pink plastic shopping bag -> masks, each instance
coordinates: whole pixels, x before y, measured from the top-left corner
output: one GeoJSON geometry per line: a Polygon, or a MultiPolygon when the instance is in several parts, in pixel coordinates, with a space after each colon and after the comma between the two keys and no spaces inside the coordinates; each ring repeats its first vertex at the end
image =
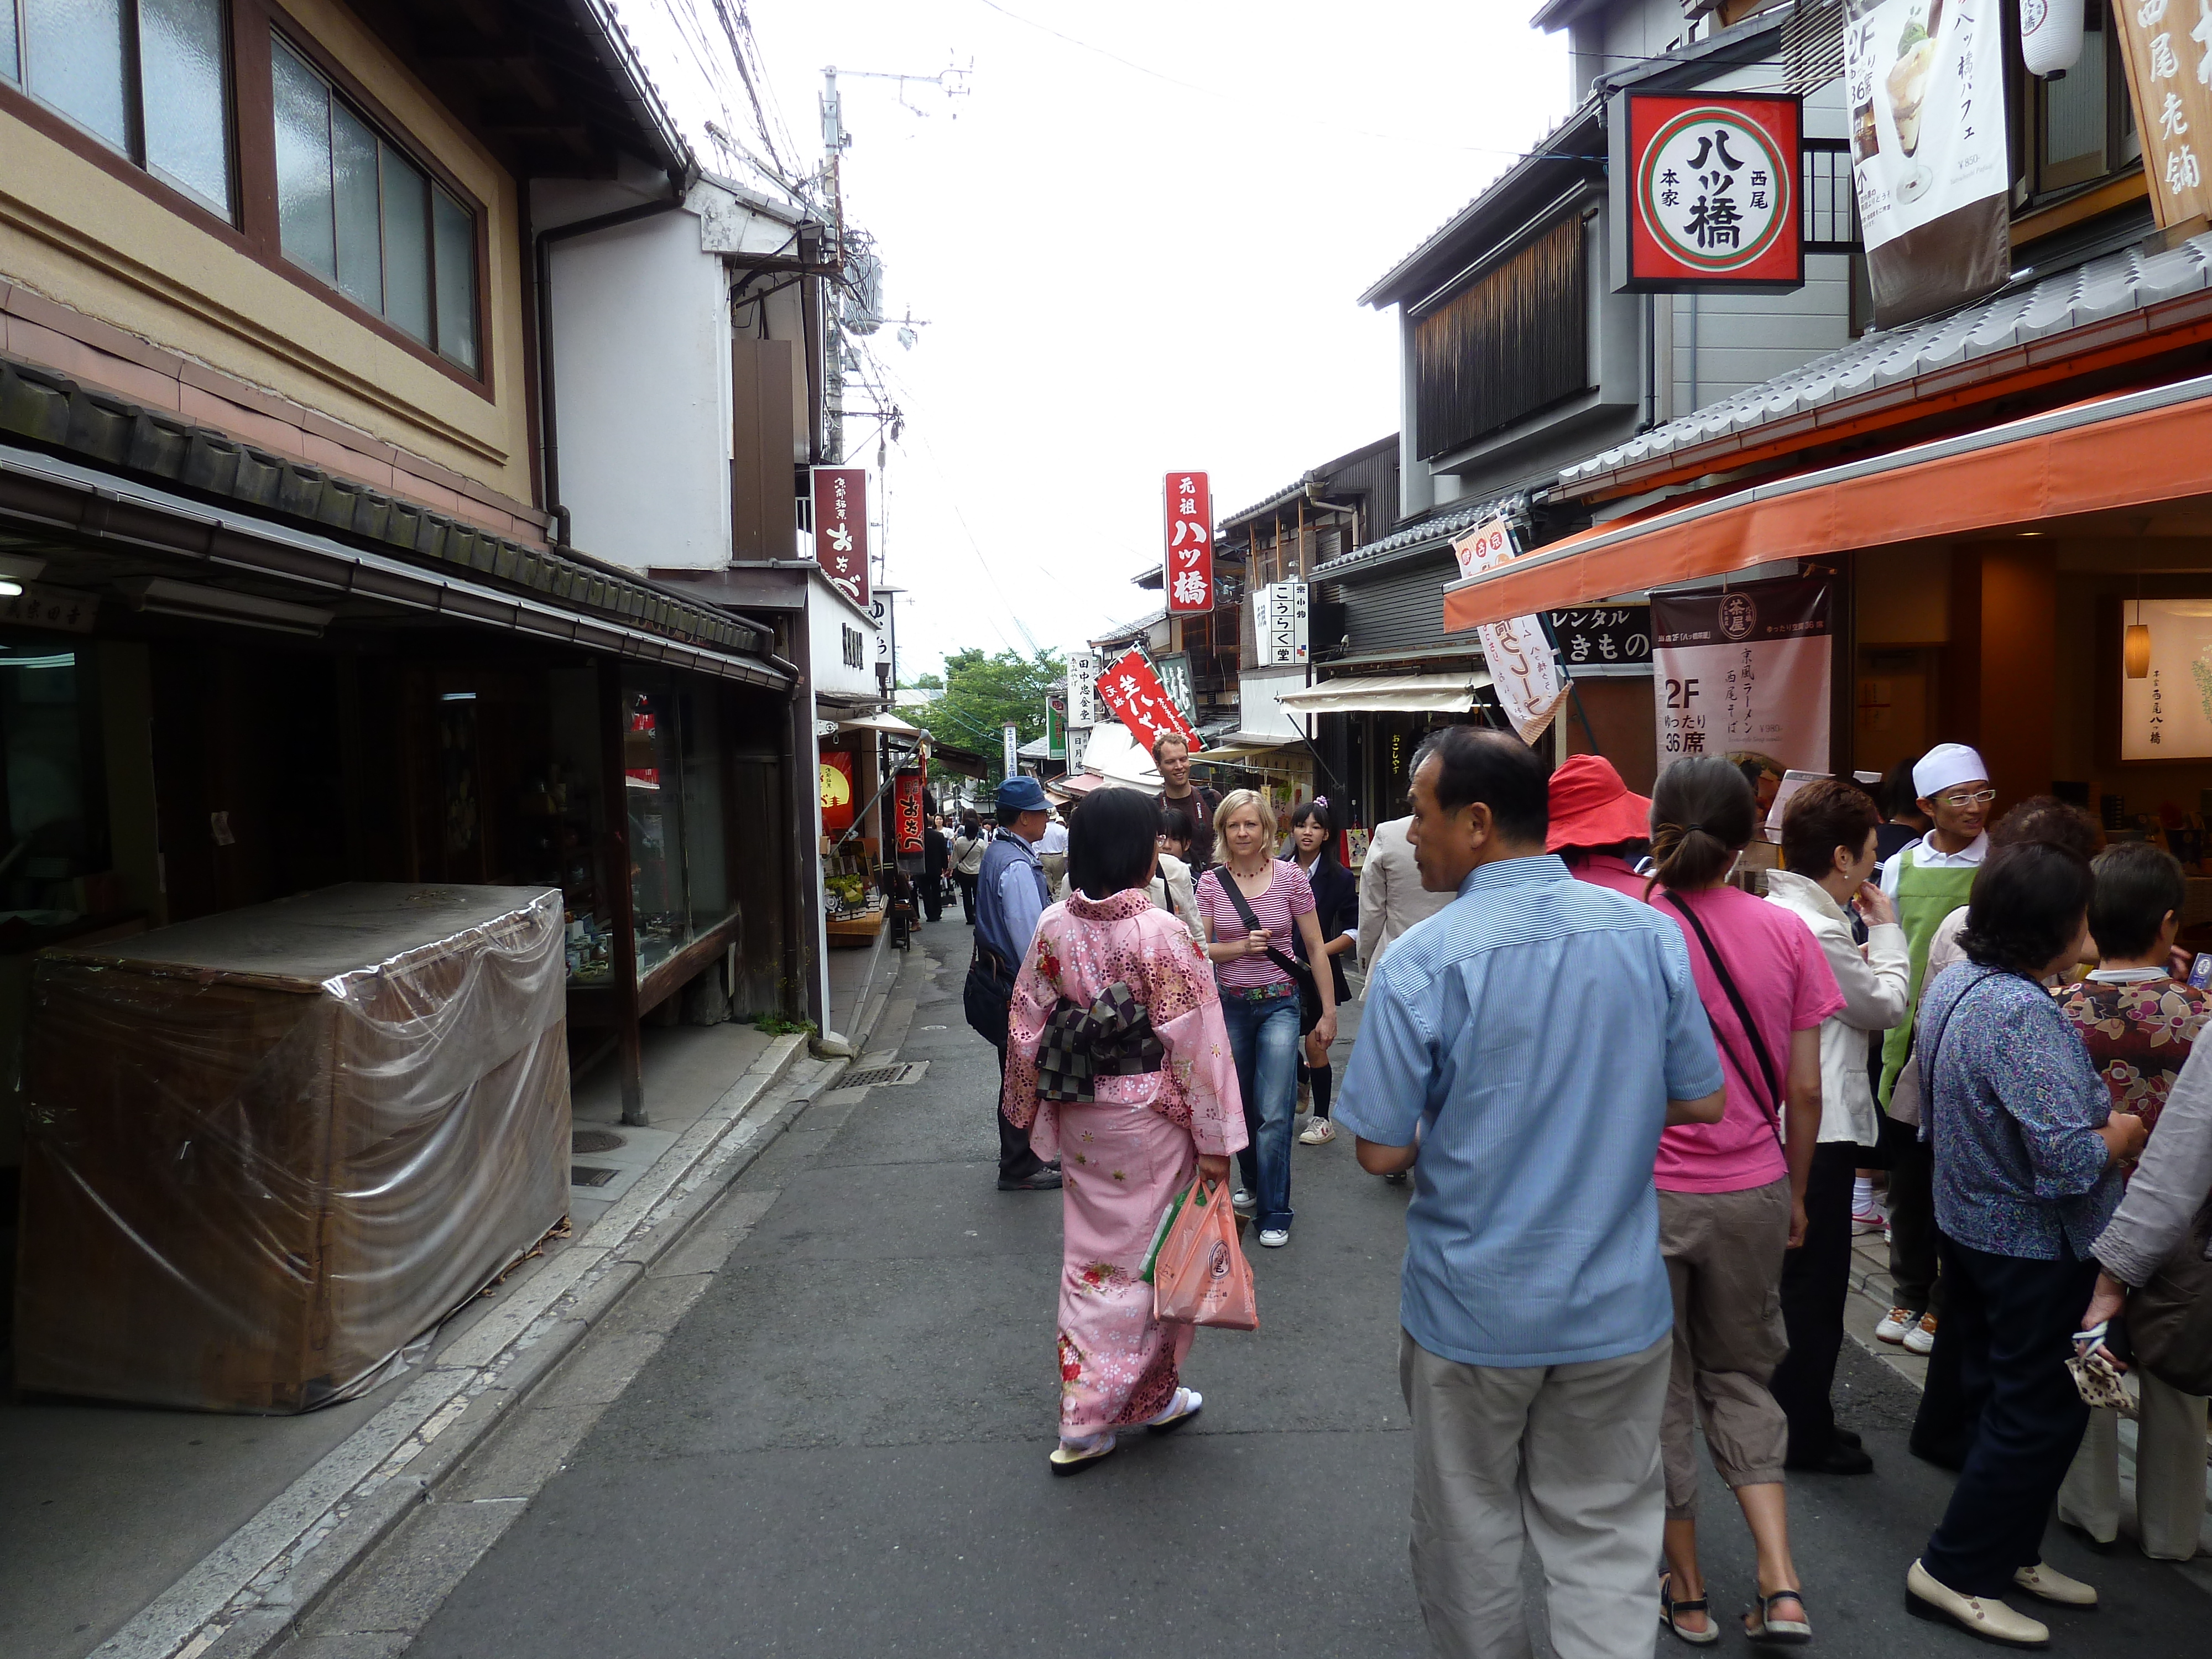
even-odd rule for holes
{"type": "Polygon", "coordinates": [[[1185,1193],[1158,1249],[1153,1269],[1156,1318],[1244,1330],[1258,1328],[1255,1290],[1250,1267],[1241,1249],[1232,1206],[1225,1184],[1209,1187],[1199,1177],[1185,1193]]]}

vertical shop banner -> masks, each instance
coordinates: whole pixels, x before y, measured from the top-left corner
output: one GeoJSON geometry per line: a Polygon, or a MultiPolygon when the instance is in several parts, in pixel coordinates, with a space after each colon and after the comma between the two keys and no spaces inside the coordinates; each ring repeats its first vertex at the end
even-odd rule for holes
{"type": "Polygon", "coordinates": [[[1159,655],[1154,661],[1155,670],[1167,695],[1188,725],[1195,727],[1197,720],[1190,657],[1187,652],[1159,655]]]}
{"type": "Polygon", "coordinates": [[[1164,495],[1165,507],[1164,576],[1168,610],[1171,614],[1209,611],[1214,607],[1215,595],[1209,477],[1206,472],[1183,471],[1166,474],[1164,495]]]}
{"type": "Polygon", "coordinates": [[[919,769],[906,769],[896,773],[894,786],[894,816],[896,852],[901,854],[920,854],[924,849],[924,778],[919,769]]]}
{"type": "Polygon", "coordinates": [[[1263,665],[1297,665],[1309,661],[1310,653],[1310,586],[1300,581],[1280,581],[1261,586],[1253,594],[1259,662],[1263,665]]]}
{"type": "Polygon", "coordinates": [[[819,757],[820,800],[823,833],[831,836],[840,835],[851,828],[854,818],[854,759],[849,750],[835,750],[822,751],[819,757]]]}
{"type": "Polygon", "coordinates": [[[1764,816],[1790,770],[1826,775],[1829,769],[1832,698],[1831,584],[1824,578],[1790,578],[1696,593],[1654,594],[1651,609],[1659,769],[1688,756],[1711,754],[1759,767],[1759,809],[1764,816]]]}
{"type": "Polygon", "coordinates": [[[1799,194],[1802,160],[1801,100],[1790,94],[1728,93],[1670,94],[1628,93],[1616,100],[1611,123],[1615,198],[1610,222],[1627,245],[1615,255],[1616,291],[1786,291],[1803,285],[1803,264],[1799,194]]]}
{"type": "Polygon", "coordinates": [[[1879,329],[1899,325],[1993,290],[2007,280],[2010,270],[2008,155],[2004,76],[2005,15],[1998,0],[1846,0],[1844,78],[1855,189],[1879,329]]]}
{"type": "Polygon", "coordinates": [[[2212,212],[2212,5],[2198,0],[2193,9],[2187,0],[2112,0],[2111,13],[2117,27],[2156,221],[2161,228],[2212,212]]]}
{"type": "Polygon", "coordinates": [[[1099,724],[1102,713],[1096,681],[1103,665],[1101,657],[1095,652],[1072,652],[1066,656],[1067,669],[1066,696],[1068,723],[1071,729],[1087,729],[1099,724]]]}
{"type": "Polygon", "coordinates": [[[1167,733],[1180,736],[1195,755],[1203,746],[1195,729],[1175,705],[1143,651],[1133,647],[1108,665],[1097,681],[1100,697],[1148,754],[1158,737],[1167,733]]]}
{"type": "Polygon", "coordinates": [[[871,606],[865,469],[819,467],[812,470],[812,502],[816,558],[834,586],[865,611],[871,606]]]}
{"type": "Polygon", "coordinates": [[[1008,780],[1017,775],[1018,769],[1018,730],[1014,722],[1008,721],[1002,724],[1002,775],[1008,780]]]}
{"type": "MultiPolygon", "coordinates": [[[[1477,631],[1493,691],[1514,728],[1525,742],[1534,743],[1565,703],[1568,690],[1558,659],[1538,617],[1529,615],[1479,625],[1477,631]]],[[[1479,575],[1511,561],[1518,553],[1510,529],[1502,519],[1493,519],[1476,526],[1453,543],[1462,575],[1479,575]]]]}

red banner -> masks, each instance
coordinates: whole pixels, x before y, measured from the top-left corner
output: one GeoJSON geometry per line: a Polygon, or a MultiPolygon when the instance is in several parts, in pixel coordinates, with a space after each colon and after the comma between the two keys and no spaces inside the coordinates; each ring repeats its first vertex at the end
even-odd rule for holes
{"type": "Polygon", "coordinates": [[[820,801],[823,833],[836,836],[851,828],[854,818],[854,757],[848,750],[830,750],[820,753],[820,801]]]}
{"type": "Polygon", "coordinates": [[[815,557],[832,584],[865,611],[871,602],[868,556],[865,470],[858,468],[817,468],[811,471],[815,557]]]}
{"type": "Polygon", "coordinates": [[[1203,745],[1194,726],[1182,715],[1164,688],[1153,666],[1141,651],[1133,647],[1107,665],[1097,682],[1100,697],[1148,752],[1159,735],[1180,735],[1193,753],[1200,752],[1203,745]]]}
{"type": "Polygon", "coordinates": [[[919,770],[902,770],[896,775],[894,792],[896,852],[904,854],[920,854],[924,849],[924,779],[919,770]]]}
{"type": "Polygon", "coordinates": [[[1211,611],[1215,603],[1212,517],[1208,475],[1203,472],[1175,472],[1165,475],[1165,556],[1164,569],[1167,608],[1170,613],[1211,611]]]}

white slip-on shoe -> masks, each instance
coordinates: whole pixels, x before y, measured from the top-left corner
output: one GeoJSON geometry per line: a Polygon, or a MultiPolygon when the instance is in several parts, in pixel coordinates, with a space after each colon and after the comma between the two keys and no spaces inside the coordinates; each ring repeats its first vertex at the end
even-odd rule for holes
{"type": "Polygon", "coordinates": [[[1916,1355],[1924,1356],[1931,1352],[1936,1339],[1937,1322],[1933,1314],[1923,1316],[1913,1328],[1905,1334],[1902,1343],[1906,1351],[1916,1355]]]}
{"type": "Polygon", "coordinates": [[[1286,1245],[1290,1237],[1289,1231],[1285,1228],[1262,1228],[1258,1236],[1260,1244],[1267,1248],[1278,1248],[1286,1245]]]}
{"type": "Polygon", "coordinates": [[[2042,1648],[2049,1646],[2049,1627],[2013,1609],[2001,1599],[1965,1595],[1939,1583],[1917,1559],[1908,1571],[1906,1610],[1913,1616],[1938,1622],[1948,1622],[1976,1638],[1998,1644],[2022,1648],[2042,1648]]]}
{"type": "Polygon", "coordinates": [[[2017,1570],[2014,1582],[2027,1593],[2054,1604],[2076,1607],[2094,1607],[2099,1605],[2099,1593],[2096,1588],[2056,1570],[2046,1562],[2039,1562],[2035,1566],[2017,1570]]]}

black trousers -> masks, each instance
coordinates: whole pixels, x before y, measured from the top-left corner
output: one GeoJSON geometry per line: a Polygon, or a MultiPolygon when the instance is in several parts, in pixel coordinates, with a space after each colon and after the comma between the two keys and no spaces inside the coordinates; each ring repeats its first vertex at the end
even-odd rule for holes
{"type": "Polygon", "coordinates": [[[944,902],[944,878],[942,872],[925,873],[919,884],[925,915],[928,921],[933,923],[940,920],[944,902]]]}
{"type": "Polygon", "coordinates": [[[954,878],[959,888],[967,925],[975,926],[976,919],[976,895],[978,878],[972,874],[956,873],[954,878]]]}
{"type": "Polygon", "coordinates": [[[1822,1143],[1815,1148],[1805,1198],[1808,1225],[1803,1245],[1785,1254],[1779,1291],[1790,1351],[1770,1380],[1769,1389],[1790,1421],[1789,1458],[1796,1462],[1821,1458],[1832,1446],[1836,1425],[1830,1393],[1842,1341],[1852,1252],[1851,1197],[1856,1170],[1865,1153],[1856,1144],[1822,1143]]]}
{"type": "Polygon", "coordinates": [[[1939,1275],[1939,1236],[1934,1212],[1932,1146],[1917,1139],[1917,1127],[1883,1115],[1880,1150],[1888,1169],[1890,1237],[1889,1265],[1899,1304],[1910,1310],[1942,1315],[1945,1291],[1939,1275]]]}
{"type": "Polygon", "coordinates": [[[993,1112],[998,1124],[1000,1144],[999,1173],[1001,1180],[1023,1180],[1036,1173],[1045,1163],[1029,1146],[1029,1131],[1012,1125],[1000,1109],[1000,1102],[1003,1099],[1006,1052],[1006,1042],[1002,1040],[995,1045],[1001,1088],[993,1102],[993,1112]]]}
{"type": "Polygon", "coordinates": [[[2038,1563],[2046,1522],[2089,1419],[2065,1365],[2076,1324],[2094,1286],[2098,1264],[2066,1255],[2056,1261],[2032,1261],[1982,1252],[1946,1238],[1942,1244],[1942,1270],[1950,1289],[1940,1339],[1957,1344],[1962,1396],[1971,1425],[1961,1471],[1945,1514],[1923,1553],[1923,1565],[1940,1583],[1964,1595],[1990,1596],[2008,1592],[2015,1570],[2038,1563]]]}

